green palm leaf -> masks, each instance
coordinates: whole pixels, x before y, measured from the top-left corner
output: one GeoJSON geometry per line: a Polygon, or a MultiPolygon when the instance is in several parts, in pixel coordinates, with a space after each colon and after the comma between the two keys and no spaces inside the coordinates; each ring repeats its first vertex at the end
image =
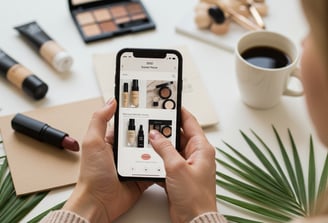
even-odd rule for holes
{"type": "Polygon", "coordinates": [[[29,223],[37,223],[51,211],[57,210],[61,208],[62,208],[66,201],[64,201],[60,203],[45,211],[38,215],[32,219],[27,222],[29,223]]]}
{"type": "MultiPolygon", "coordinates": [[[[297,178],[297,184],[299,193],[299,197],[298,197],[306,213],[308,209],[307,201],[305,184],[303,171],[301,163],[297,149],[292,135],[289,129],[288,130],[289,137],[290,139],[291,145],[293,152],[294,162],[295,170],[295,174],[297,178]]],[[[309,168],[309,174],[314,174],[309,168]]]]}
{"type": "Polygon", "coordinates": [[[308,180],[308,196],[310,213],[312,213],[313,208],[315,200],[316,181],[316,173],[315,160],[313,144],[312,138],[311,136],[310,143],[310,150],[309,161],[308,180]]]}
{"type": "Polygon", "coordinates": [[[235,216],[227,215],[225,215],[226,219],[230,222],[235,223],[261,223],[263,222],[247,219],[235,216]]]}
{"type": "MultiPolygon", "coordinates": [[[[316,169],[314,149],[312,137],[310,137],[309,155],[308,176],[307,185],[305,182],[303,167],[295,141],[289,128],[288,133],[291,148],[286,147],[274,126],[273,131],[279,147],[280,153],[283,162],[279,162],[275,155],[260,137],[254,131],[250,130],[259,143],[255,143],[251,138],[241,131],[239,131],[250,149],[256,156],[258,160],[263,166],[262,168],[254,163],[228,143],[222,142],[232,151],[232,155],[222,149],[217,148],[218,152],[226,157],[227,161],[217,158],[216,159],[217,164],[225,168],[233,174],[229,175],[217,171],[217,185],[222,188],[229,191],[242,199],[238,199],[217,194],[217,199],[224,202],[255,213],[276,222],[287,222],[296,216],[305,216],[312,213],[315,201],[322,191],[327,187],[328,167],[328,153],[322,171],[318,188],[315,183],[316,179],[316,169]],[[286,168],[286,174],[281,167],[283,164],[286,168]],[[290,151],[291,155],[289,156],[287,151],[290,151]]],[[[232,216],[226,216],[229,222],[252,223],[258,221],[232,216]]]]}
{"type": "Polygon", "coordinates": [[[323,192],[327,185],[328,175],[328,155],[327,153],[324,166],[322,172],[320,179],[319,187],[318,189],[317,196],[318,196],[323,192]]]}

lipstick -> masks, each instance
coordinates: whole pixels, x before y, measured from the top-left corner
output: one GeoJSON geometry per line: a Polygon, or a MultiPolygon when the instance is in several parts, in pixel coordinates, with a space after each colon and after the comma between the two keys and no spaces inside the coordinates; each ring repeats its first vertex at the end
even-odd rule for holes
{"type": "Polygon", "coordinates": [[[62,149],[66,149],[72,151],[79,151],[79,145],[77,141],[69,136],[68,134],[52,127],[47,124],[34,119],[19,113],[12,119],[11,124],[13,129],[21,133],[43,142],[44,142],[62,149]]]}

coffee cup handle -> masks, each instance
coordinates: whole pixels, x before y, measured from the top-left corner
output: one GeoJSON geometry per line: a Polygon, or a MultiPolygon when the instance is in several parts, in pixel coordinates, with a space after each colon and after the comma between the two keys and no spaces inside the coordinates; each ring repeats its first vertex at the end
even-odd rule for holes
{"type": "MultiPolygon", "coordinates": [[[[304,90],[303,89],[301,90],[294,90],[289,88],[289,87],[288,85],[286,89],[283,93],[283,95],[290,96],[302,96],[304,94],[304,90]]],[[[301,77],[299,68],[296,68],[291,74],[289,78],[293,78],[293,77],[297,79],[301,82],[301,77]]]]}

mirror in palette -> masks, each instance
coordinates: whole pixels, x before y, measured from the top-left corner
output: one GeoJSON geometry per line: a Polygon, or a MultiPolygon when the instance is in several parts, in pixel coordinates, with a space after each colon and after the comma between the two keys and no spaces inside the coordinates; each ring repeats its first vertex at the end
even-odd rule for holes
{"type": "Polygon", "coordinates": [[[153,29],[155,28],[155,24],[144,6],[140,0],[126,0],[122,1],[116,0],[117,1],[109,0],[69,0],[69,6],[72,17],[83,39],[86,43],[107,38],[110,38],[119,35],[136,32],[153,29]]]}

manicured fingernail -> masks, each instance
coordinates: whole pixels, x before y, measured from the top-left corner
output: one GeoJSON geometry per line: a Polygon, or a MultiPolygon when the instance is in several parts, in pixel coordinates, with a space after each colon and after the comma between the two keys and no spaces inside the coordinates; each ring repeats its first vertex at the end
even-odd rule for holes
{"type": "Polygon", "coordinates": [[[114,101],[114,97],[112,97],[105,103],[110,106],[114,101]]]}
{"type": "Polygon", "coordinates": [[[151,130],[149,134],[149,138],[152,140],[154,140],[160,137],[160,133],[156,130],[151,130]]]}

